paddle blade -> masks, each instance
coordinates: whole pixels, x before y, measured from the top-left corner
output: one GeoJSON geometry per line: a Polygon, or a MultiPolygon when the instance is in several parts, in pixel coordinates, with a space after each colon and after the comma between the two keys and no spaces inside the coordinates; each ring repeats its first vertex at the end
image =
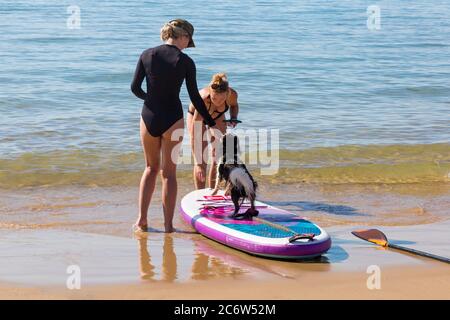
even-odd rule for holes
{"type": "Polygon", "coordinates": [[[389,244],[387,238],[384,233],[376,229],[369,229],[367,230],[360,230],[352,231],[351,233],[357,237],[364,240],[374,243],[381,246],[385,247],[389,244]]]}

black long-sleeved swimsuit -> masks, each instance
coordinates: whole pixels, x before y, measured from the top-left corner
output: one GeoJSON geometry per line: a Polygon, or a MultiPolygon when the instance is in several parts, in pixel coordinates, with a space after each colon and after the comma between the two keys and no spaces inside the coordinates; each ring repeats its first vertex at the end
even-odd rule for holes
{"type": "Polygon", "coordinates": [[[194,61],[175,46],[167,44],[165,44],[145,50],[141,55],[139,59],[131,86],[132,92],[139,98],[144,100],[144,104],[142,110],[141,115],[148,131],[152,136],[156,137],[160,136],[184,115],[181,102],[179,96],[181,87],[185,78],[189,96],[194,106],[209,126],[214,126],[215,122],[210,115],[199,93],[196,78],[196,69],[194,61]],[[147,92],[144,92],[141,87],[144,78],[146,78],[147,92]]]}

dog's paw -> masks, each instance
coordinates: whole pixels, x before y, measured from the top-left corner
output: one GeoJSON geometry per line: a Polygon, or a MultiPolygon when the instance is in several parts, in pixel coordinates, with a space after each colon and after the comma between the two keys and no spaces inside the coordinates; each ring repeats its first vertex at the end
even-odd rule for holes
{"type": "Polygon", "coordinates": [[[257,216],[259,213],[259,211],[255,209],[251,208],[248,208],[245,213],[246,215],[253,216],[257,216]]]}
{"type": "Polygon", "coordinates": [[[252,217],[249,215],[245,213],[234,213],[229,216],[229,217],[236,220],[251,220],[252,217]]]}

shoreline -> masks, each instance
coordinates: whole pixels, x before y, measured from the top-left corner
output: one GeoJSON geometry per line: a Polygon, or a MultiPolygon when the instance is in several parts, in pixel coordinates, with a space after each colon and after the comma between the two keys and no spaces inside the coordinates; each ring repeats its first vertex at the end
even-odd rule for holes
{"type": "MultiPolygon", "coordinates": [[[[259,186],[258,199],[269,204],[308,218],[322,227],[366,224],[370,226],[403,226],[428,224],[446,220],[450,218],[447,210],[450,206],[450,183],[431,184],[427,183],[413,184],[298,184],[263,184],[259,186]]],[[[60,229],[126,236],[137,215],[138,182],[135,187],[126,187],[71,186],[63,187],[31,187],[15,190],[0,190],[0,229],[60,229]]],[[[161,186],[158,180],[149,211],[149,222],[151,227],[162,230],[161,186]]],[[[186,230],[186,225],[179,215],[179,205],[182,197],[192,190],[191,181],[179,180],[178,185],[177,206],[175,210],[175,228],[186,230]]]]}
{"type": "MultiPolygon", "coordinates": [[[[0,299],[317,299],[450,299],[450,265],[368,243],[350,234],[352,230],[377,228],[394,244],[450,258],[450,126],[449,1],[380,1],[371,3],[359,1],[210,2],[98,1],[61,2],[21,0],[2,3],[2,34],[0,94],[0,299]],[[180,215],[180,199],[194,188],[194,149],[213,137],[209,126],[191,141],[187,112],[192,103],[239,137],[239,156],[258,184],[257,200],[311,221],[331,235],[332,247],[323,257],[308,261],[284,261],[253,256],[214,242],[193,231],[180,215]],[[177,163],[177,185],[176,204],[173,222],[176,233],[166,235],[160,174],[148,210],[149,234],[134,234],[131,229],[138,216],[148,157],[141,134],[142,116],[148,112],[156,123],[143,132],[165,130],[174,115],[185,124],[174,131],[171,139],[178,152],[171,152],[172,163],[177,163]],[[169,43],[181,50],[183,59],[170,62],[162,56],[147,61],[145,53],[169,43]],[[218,73],[226,74],[227,94],[215,96],[213,84],[218,73]],[[381,270],[381,290],[368,290],[369,270],[381,270]],[[168,18],[188,18],[196,27],[167,29],[168,18]],[[178,40],[179,30],[198,45],[193,49],[178,40]],[[80,281],[82,290],[68,290],[69,279],[80,281]],[[239,119],[239,124],[230,128],[221,120],[239,119]]],[[[211,169],[213,155],[224,153],[209,144],[201,159],[211,169]]],[[[168,162],[169,152],[152,144],[150,152],[160,151],[160,169],[168,162]]],[[[264,224],[252,228],[257,234],[283,235],[264,224]]],[[[306,225],[297,232],[318,233],[306,225]]],[[[295,305],[297,315],[305,316],[305,309],[295,305]]],[[[249,227],[233,223],[235,230],[245,230],[249,227]]],[[[296,221],[282,221],[288,226],[295,226],[296,221]]],[[[282,219],[266,215],[273,222],[282,219]]],[[[322,309],[309,308],[317,314],[322,309]]]]}
{"type": "MultiPolygon", "coordinates": [[[[150,233],[137,236],[130,231],[137,212],[137,188],[110,188],[70,186],[66,188],[44,187],[2,192],[0,198],[0,299],[185,299],[331,299],[351,298],[362,299],[406,298],[427,299],[450,299],[450,283],[448,266],[426,259],[375,246],[350,235],[351,230],[375,227],[384,232],[393,243],[449,257],[450,221],[447,210],[450,205],[450,186],[426,184],[392,185],[311,185],[307,184],[263,185],[260,189],[261,200],[309,219],[321,226],[330,234],[333,242],[331,249],[319,259],[305,262],[295,262],[258,258],[214,242],[198,234],[182,220],[177,207],[174,222],[177,233],[163,234],[163,218],[160,205],[160,187],[158,183],[149,211],[150,233]],[[367,268],[372,265],[379,266],[382,273],[381,290],[367,290],[367,268]],[[65,285],[68,278],[67,268],[72,265],[80,266],[82,290],[68,290],[65,285]]],[[[189,182],[180,181],[178,200],[192,188],[189,182]]]]}

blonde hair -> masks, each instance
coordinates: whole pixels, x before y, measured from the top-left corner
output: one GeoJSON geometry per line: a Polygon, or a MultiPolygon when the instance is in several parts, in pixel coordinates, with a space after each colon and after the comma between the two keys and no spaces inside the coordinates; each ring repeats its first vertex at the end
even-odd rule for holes
{"type": "Polygon", "coordinates": [[[189,35],[187,31],[184,29],[180,27],[174,26],[173,24],[169,23],[165,23],[162,28],[161,27],[160,34],[161,40],[166,41],[171,38],[176,39],[184,35],[189,35]]]}
{"type": "Polygon", "coordinates": [[[217,86],[222,87],[228,89],[229,85],[228,83],[228,79],[226,73],[217,73],[213,75],[211,81],[209,85],[214,91],[215,89],[213,88],[217,86]]]}

